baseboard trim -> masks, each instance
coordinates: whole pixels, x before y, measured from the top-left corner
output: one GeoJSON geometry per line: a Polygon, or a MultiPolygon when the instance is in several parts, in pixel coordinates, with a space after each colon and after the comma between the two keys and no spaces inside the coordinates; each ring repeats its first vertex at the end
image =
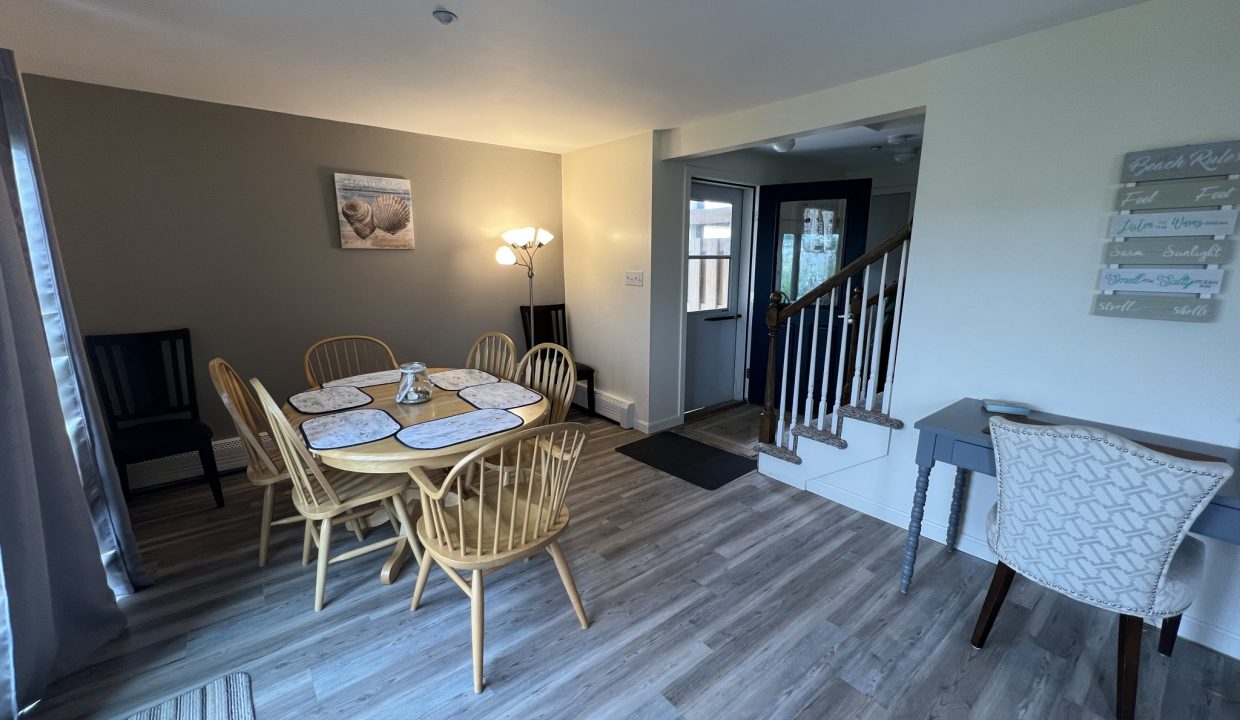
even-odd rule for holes
{"type": "Polygon", "coordinates": [[[634,426],[638,431],[648,434],[658,433],[683,424],[683,415],[679,414],[651,422],[647,421],[637,421],[634,426]]]}

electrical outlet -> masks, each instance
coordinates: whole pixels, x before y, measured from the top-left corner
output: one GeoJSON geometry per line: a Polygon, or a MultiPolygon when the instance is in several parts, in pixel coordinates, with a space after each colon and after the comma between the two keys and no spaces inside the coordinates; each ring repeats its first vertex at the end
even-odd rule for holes
{"type": "Polygon", "coordinates": [[[640,287],[644,285],[644,271],[625,271],[625,285],[640,287]]]}

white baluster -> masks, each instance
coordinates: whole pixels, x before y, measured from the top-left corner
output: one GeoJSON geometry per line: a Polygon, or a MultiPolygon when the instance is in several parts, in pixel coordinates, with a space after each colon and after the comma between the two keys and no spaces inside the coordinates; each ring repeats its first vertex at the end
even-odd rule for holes
{"type": "Polygon", "coordinates": [[[781,384],[781,391],[778,424],[777,423],[776,447],[783,447],[785,423],[787,388],[787,374],[789,355],[790,327],[790,323],[785,323],[785,341],[783,359],[783,368],[781,384]]]}
{"type": "Polygon", "coordinates": [[[867,335],[866,330],[868,289],[869,283],[869,266],[863,270],[863,282],[858,315],[857,346],[854,362],[854,368],[850,396],[850,404],[857,407],[861,390],[861,375],[864,364],[863,359],[867,335]]]}
{"type": "Polygon", "coordinates": [[[842,419],[840,413],[845,368],[848,349],[847,340],[849,327],[852,322],[851,311],[851,295],[852,277],[847,279],[843,297],[843,306],[844,312],[839,355],[838,359],[833,410],[833,432],[839,436],[842,426],[842,419]]]}
{"type": "Polygon", "coordinates": [[[830,364],[830,345],[834,337],[833,330],[835,315],[836,298],[839,288],[837,287],[832,289],[829,306],[827,341],[827,347],[824,353],[823,370],[822,375],[823,379],[818,410],[817,427],[820,431],[824,429],[825,418],[827,414],[827,382],[829,378],[830,364]]]}
{"type": "Polygon", "coordinates": [[[877,377],[880,371],[880,364],[882,352],[882,333],[885,317],[884,307],[885,295],[885,283],[889,253],[883,256],[878,295],[873,326],[873,338],[870,361],[871,365],[868,374],[866,409],[872,411],[874,407],[874,402],[877,389],[877,377]]]}
{"type": "Polygon", "coordinates": [[[891,399],[897,353],[899,334],[903,310],[903,300],[906,280],[907,264],[907,259],[909,248],[909,241],[905,240],[901,247],[901,256],[897,282],[898,283],[893,314],[893,321],[886,379],[884,385],[884,396],[882,406],[882,412],[890,415],[891,399]]]}
{"type": "Polygon", "coordinates": [[[798,317],[798,338],[795,369],[794,376],[794,385],[792,403],[791,428],[795,428],[798,423],[798,411],[799,393],[802,364],[802,355],[805,321],[805,310],[803,307],[798,317]]]}
{"type": "Polygon", "coordinates": [[[820,296],[815,302],[815,309],[811,345],[811,350],[805,402],[804,419],[803,423],[806,427],[810,427],[814,408],[813,399],[815,370],[821,300],[820,296]]]}

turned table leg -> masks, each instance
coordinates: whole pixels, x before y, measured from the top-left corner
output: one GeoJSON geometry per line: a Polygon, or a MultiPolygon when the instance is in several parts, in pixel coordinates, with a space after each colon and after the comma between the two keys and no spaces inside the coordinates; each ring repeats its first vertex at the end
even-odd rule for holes
{"type": "Polygon", "coordinates": [[[969,471],[963,468],[958,468],[955,475],[953,491],[950,508],[946,539],[947,550],[951,552],[955,550],[958,535],[962,503],[969,476],[969,471]]]}
{"type": "Polygon", "coordinates": [[[933,466],[932,459],[928,464],[919,466],[919,471],[917,477],[904,560],[900,583],[900,592],[906,593],[911,582],[913,574],[919,540],[930,473],[933,466]]]}

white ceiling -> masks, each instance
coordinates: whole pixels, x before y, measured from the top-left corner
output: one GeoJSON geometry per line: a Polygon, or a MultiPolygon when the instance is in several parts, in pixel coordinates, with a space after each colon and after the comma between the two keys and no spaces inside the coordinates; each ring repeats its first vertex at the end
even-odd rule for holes
{"type": "MultiPolygon", "coordinates": [[[[859,125],[835,128],[797,137],[795,147],[781,155],[797,159],[820,162],[835,169],[846,171],[868,169],[896,164],[895,154],[920,148],[924,131],[925,115],[916,115],[875,125],[859,125]],[[902,143],[893,146],[889,140],[901,136],[902,143]]],[[[752,146],[751,152],[759,152],[765,155],[779,155],[768,142],[752,146]]]]}
{"type": "Polygon", "coordinates": [[[424,0],[3,0],[0,4],[0,45],[14,49],[24,72],[377,126],[559,152],[804,94],[1127,5],[1134,0],[701,0],[445,0],[461,21],[446,28],[430,17],[435,4],[424,0]]]}

